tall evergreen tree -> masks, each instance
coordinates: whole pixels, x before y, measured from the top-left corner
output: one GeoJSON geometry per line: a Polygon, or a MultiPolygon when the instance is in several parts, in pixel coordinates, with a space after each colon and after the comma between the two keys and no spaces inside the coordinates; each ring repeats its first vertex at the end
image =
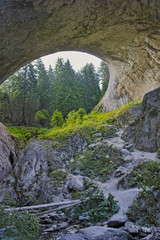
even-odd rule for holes
{"type": "Polygon", "coordinates": [[[48,96],[48,92],[50,88],[50,84],[48,75],[44,65],[41,59],[40,59],[38,60],[37,61],[37,65],[36,63],[37,71],[37,88],[39,99],[39,105],[40,103],[39,108],[40,110],[45,109],[47,108],[49,103],[48,96]]]}
{"type": "Polygon", "coordinates": [[[70,111],[76,111],[80,108],[84,108],[87,112],[91,111],[98,102],[101,96],[101,91],[99,87],[99,77],[92,64],[87,64],[80,72],[75,73],[68,59],[65,63],[63,59],[58,59],[54,71],[50,65],[48,72],[46,69],[42,61],[38,60],[36,65],[31,63],[22,68],[9,78],[0,88],[0,121],[6,121],[19,124],[26,124],[30,125],[36,123],[48,127],[53,113],[57,110],[61,112],[64,115],[65,119],[70,111]]]}
{"type": "Polygon", "coordinates": [[[110,75],[109,72],[107,64],[103,61],[101,61],[99,70],[98,73],[99,71],[100,82],[102,89],[102,95],[104,95],[108,88],[110,75]]]}
{"type": "Polygon", "coordinates": [[[83,67],[80,73],[79,78],[81,81],[81,86],[82,84],[84,102],[84,107],[87,112],[90,112],[98,102],[100,100],[101,96],[101,91],[99,85],[99,79],[98,74],[97,74],[93,65],[94,64],[85,64],[87,65],[83,67]]]}
{"type": "Polygon", "coordinates": [[[82,90],[78,81],[76,74],[71,65],[68,59],[65,63],[62,59],[58,59],[57,62],[55,69],[55,91],[56,105],[56,109],[62,112],[65,117],[67,117],[67,114],[74,109],[77,110],[80,108],[82,95],[82,90]]]}

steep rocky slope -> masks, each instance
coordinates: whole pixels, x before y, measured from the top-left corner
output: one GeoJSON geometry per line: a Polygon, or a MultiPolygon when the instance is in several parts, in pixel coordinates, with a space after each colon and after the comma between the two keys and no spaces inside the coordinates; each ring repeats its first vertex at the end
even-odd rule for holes
{"type": "MultiPolygon", "coordinates": [[[[82,220],[79,222],[79,226],[75,227],[70,217],[65,214],[61,214],[52,212],[47,214],[41,211],[41,226],[43,230],[42,239],[63,239],[67,240],[76,239],[107,239],[110,237],[115,240],[122,239],[130,240],[136,233],[137,239],[143,239],[139,235],[146,236],[150,233],[155,234],[150,227],[147,229],[136,226],[133,223],[128,226],[126,213],[129,207],[141,190],[136,187],[132,187],[126,188],[126,185],[121,184],[122,180],[126,178],[138,164],[152,160],[156,161],[156,153],[152,153],[144,152],[134,149],[132,145],[122,140],[120,135],[124,132],[116,127],[116,134],[112,138],[108,138],[100,132],[94,133],[90,138],[89,142],[77,135],[62,143],[45,140],[35,140],[29,143],[21,152],[17,163],[12,174],[12,178],[7,178],[7,185],[8,189],[6,189],[7,197],[4,202],[7,203],[8,195],[13,199],[21,200],[21,204],[35,204],[39,203],[64,201],[69,200],[84,191],[84,181],[91,179],[98,184],[99,188],[103,191],[106,198],[110,192],[118,202],[120,209],[119,213],[115,215],[107,222],[99,223],[102,227],[96,226],[84,229],[81,229],[85,218],[81,216],[82,220]],[[125,225],[125,229],[115,229],[125,225]],[[129,233],[133,234],[132,237],[129,233]],[[80,228],[81,230],[77,233],[80,228]]],[[[95,225],[89,221],[86,226],[95,225]]]]}
{"type": "Polygon", "coordinates": [[[0,122],[0,201],[2,200],[5,192],[5,182],[3,182],[3,181],[12,170],[15,165],[17,160],[16,145],[15,141],[12,138],[8,132],[2,124],[0,122]]]}
{"type": "Polygon", "coordinates": [[[122,106],[130,101],[141,100],[144,94],[152,89],[159,87],[160,77],[159,73],[160,31],[160,1],[156,0],[131,0],[103,0],[99,1],[95,0],[34,0],[8,1],[2,0],[0,4],[0,82],[4,81],[8,76],[15,72],[18,68],[32,60],[47,54],[59,51],[70,50],[75,50],[84,51],[100,57],[108,63],[110,68],[111,80],[109,86],[109,90],[101,101],[102,109],[105,110],[113,109],[118,106],[122,106]]]}
{"type": "Polygon", "coordinates": [[[158,88],[150,92],[145,95],[141,106],[141,111],[140,111],[138,116],[130,122],[130,124],[126,129],[123,135],[123,138],[128,141],[129,141],[134,144],[135,147],[142,150],[153,152],[158,151],[160,151],[160,88],[158,88]]]}

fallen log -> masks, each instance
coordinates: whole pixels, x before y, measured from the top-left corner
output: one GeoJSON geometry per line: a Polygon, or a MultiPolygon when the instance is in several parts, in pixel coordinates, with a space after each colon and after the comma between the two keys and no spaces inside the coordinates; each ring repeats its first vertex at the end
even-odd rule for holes
{"type": "Polygon", "coordinates": [[[76,205],[78,205],[82,203],[81,201],[80,201],[76,203],[63,206],[50,210],[42,212],[36,213],[32,213],[32,215],[39,216],[47,214],[58,211],[63,209],[72,207],[76,205]]]}
{"type": "Polygon", "coordinates": [[[59,202],[54,203],[56,202],[53,203],[45,204],[30,206],[20,207],[14,208],[10,208],[4,210],[8,212],[16,211],[29,210],[42,208],[46,208],[60,206],[75,204],[78,204],[82,201],[78,200],[73,200],[69,201],[59,202]]]}

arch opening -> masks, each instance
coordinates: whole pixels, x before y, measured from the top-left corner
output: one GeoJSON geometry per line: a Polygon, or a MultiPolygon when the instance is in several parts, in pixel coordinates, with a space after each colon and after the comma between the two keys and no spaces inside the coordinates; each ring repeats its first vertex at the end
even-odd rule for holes
{"type": "Polygon", "coordinates": [[[145,93],[159,86],[160,79],[159,70],[159,51],[160,47],[159,43],[160,36],[159,32],[160,24],[160,1],[141,1],[133,0],[132,2],[119,0],[117,1],[103,1],[91,0],[87,1],[75,0],[67,1],[63,0],[57,1],[31,1],[16,3],[14,1],[4,2],[0,5],[0,9],[2,13],[0,17],[1,26],[0,57],[0,82],[2,82],[20,67],[37,58],[49,53],[67,50],[71,50],[84,51],[96,55],[109,63],[114,81],[111,81],[108,92],[102,102],[103,110],[111,110],[110,105],[113,108],[123,105],[130,100],[134,101],[141,100],[145,93]]]}
{"type": "Polygon", "coordinates": [[[100,59],[92,55],[85,53],[69,51],[71,52],[61,52],[45,56],[30,63],[20,69],[14,74],[4,83],[0,86],[0,110],[1,114],[0,121],[5,124],[14,125],[38,126],[45,127],[51,127],[53,123],[51,123],[52,115],[55,111],[60,111],[65,119],[67,119],[68,114],[73,111],[77,112],[79,109],[83,108],[87,113],[91,112],[101,99],[108,88],[109,78],[109,72],[107,64],[100,59]]]}

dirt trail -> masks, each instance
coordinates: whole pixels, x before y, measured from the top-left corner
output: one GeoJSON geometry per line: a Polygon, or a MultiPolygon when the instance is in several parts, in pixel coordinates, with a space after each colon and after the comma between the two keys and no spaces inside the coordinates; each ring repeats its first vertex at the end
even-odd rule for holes
{"type": "Polygon", "coordinates": [[[126,159],[126,162],[124,166],[120,168],[120,171],[123,171],[121,176],[116,178],[115,173],[114,173],[111,179],[105,183],[101,183],[100,185],[104,192],[105,197],[107,198],[109,193],[110,193],[114,196],[116,201],[118,201],[119,207],[120,205],[120,210],[119,214],[124,214],[127,212],[128,208],[141,190],[141,189],[136,188],[126,189],[117,189],[117,186],[122,177],[124,177],[126,174],[131,172],[131,171],[134,167],[135,166],[142,161],[152,160],[156,160],[156,154],[158,153],[151,153],[137,150],[132,148],[131,144],[127,143],[121,139],[121,136],[123,132],[122,130],[119,130],[116,137],[104,140],[102,142],[110,146],[115,147],[121,150],[122,150],[124,159],[126,159]]]}

